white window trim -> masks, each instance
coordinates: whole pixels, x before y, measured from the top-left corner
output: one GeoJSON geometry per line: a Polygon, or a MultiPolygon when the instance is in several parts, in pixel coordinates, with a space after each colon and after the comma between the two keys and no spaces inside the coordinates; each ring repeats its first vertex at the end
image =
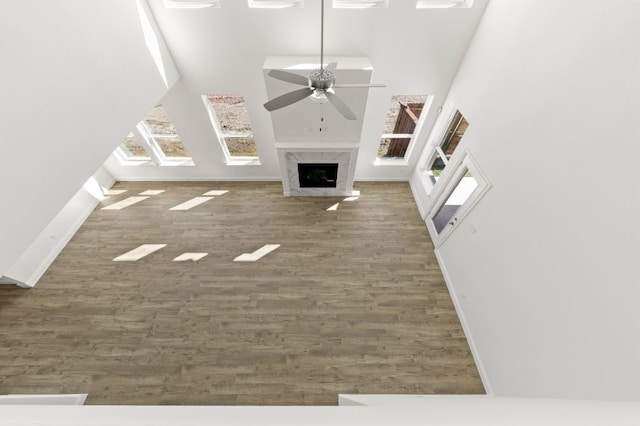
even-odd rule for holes
{"type": "Polygon", "coordinates": [[[253,132],[248,132],[242,135],[228,135],[223,133],[215,111],[208,98],[208,95],[202,95],[202,99],[205,105],[217,139],[225,157],[225,164],[229,166],[245,166],[262,165],[259,156],[251,157],[253,156],[232,156],[228,149],[225,138],[228,137],[249,137],[253,138],[253,132]]]}
{"type": "Polygon", "coordinates": [[[133,137],[138,143],[147,153],[147,157],[128,157],[119,146],[114,153],[121,165],[126,166],[149,165],[160,165],[160,160],[157,156],[152,146],[144,135],[144,130],[141,131],[141,126],[145,126],[143,122],[140,122],[132,131],[133,137]]]}
{"type": "MultiPolygon", "coordinates": [[[[407,149],[403,158],[386,158],[377,156],[377,149],[376,152],[376,156],[373,162],[374,166],[408,166],[417,142],[416,141],[422,137],[424,125],[433,103],[434,95],[427,95],[422,111],[418,120],[418,122],[409,142],[407,149]]],[[[389,138],[400,138],[404,139],[407,138],[408,134],[382,134],[380,139],[389,138]]]]}
{"type": "Polygon", "coordinates": [[[171,134],[167,135],[157,134],[152,133],[148,126],[143,120],[135,127],[143,142],[143,146],[151,156],[152,160],[161,166],[191,166],[195,165],[191,157],[170,157],[166,156],[155,139],[158,138],[163,138],[168,139],[179,138],[179,136],[171,134]]]}
{"type": "Polygon", "coordinates": [[[151,165],[155,166],[157,164],[151,160],[150,156],[142,157],[130,157],[122,150],[123,149],[119,147],[112,153],[117,160],[120,165],[125,166],[151,165]]]}
{"type": "Polygon", "coordinates": [[[191,157],[167,157],[155,140],[154,137],[173,138],[178,138],[178,135],[162,135],[152,134],[150,130],[143,120],[136,127],[132,132],[134,137],[147,153],[148,157],[128,157],[119,146],[113,153],[121,165],[126,166],[138,166],[142,165],[165,166],[196,166],[191,157]]]}
{"type": "Polygon", "coordinates": [[[427,227],[434,243],[435,248],[440,247],[449,236],[461,223],[478,202],[492,186],[491,184],[468,151],[464,151],[461,160],[455,163],[450,162],[450,165],[454,172],[450,172],[445,183],[433,198],[434,202],[429,206],[425,221],[427,227]],[[468,170],[476,181],[478,185],[473,191],[469,198],[465,202],[456,212],[452,220],[453,224],[448,225],[439,233],[436,231],[433,219],[442,204],[445,203],[457,185],[460,179],[462,179],[467,170],[468,170]]]}

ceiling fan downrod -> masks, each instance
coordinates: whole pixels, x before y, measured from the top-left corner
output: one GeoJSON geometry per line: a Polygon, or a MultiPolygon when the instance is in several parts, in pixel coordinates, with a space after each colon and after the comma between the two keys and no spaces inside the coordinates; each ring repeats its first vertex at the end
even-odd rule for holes
{"type": "Polygon", "coordinates": [[[321,44],[320,61],[320,69],[322,72],[323,68],[323,53],[324,25],[324,0],[321,0],[321,33],[320,31],[321,37],[321,41],[320,46],[321,44]]]}
{"type": "Polygon", "coordinates": [[[374,84],[347,84],[335,85],[336,76],[335,72],[337,66],[336,62],[329,63],[326,70],[324,67],[324,8],[325,0],[321,0],[320,68],[310,71],[306,78],[297,74],[283,70],[272,70],[267,74],[273,78],[290,83],[298,85],[303,87],[272,99],[264,104],[265,109],[272,111],[279,109],[300,101],[304,99],[309,98],[319,103],[329,102],[344,117],[349,120],[357,120],[356,116],[351,110],[339,97],[335,95],[334,87],[345,88],[357,88],[384,87],[384,85],[374,84]]]}

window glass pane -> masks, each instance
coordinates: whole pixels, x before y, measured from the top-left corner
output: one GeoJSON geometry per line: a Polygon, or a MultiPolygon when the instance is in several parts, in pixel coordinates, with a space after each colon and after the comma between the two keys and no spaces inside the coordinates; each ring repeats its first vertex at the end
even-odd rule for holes
{"type": "Polygon", "coordinates": [[[378,157],[384,157],[387,155],[388,149],[392,139],[388,138],[382,138],[378,149],[378,154],[377,152],[378,157]]]}
{"type": "Polygon", "coordinates": [[[158,104],[148,113],[144,120],[144,121],[152,135],[177,135],[176,129],[171,121],[164,108],[161,104],[158,104]]]}
{"type": "Polygon", "coordinates": [[[165,109],[161,104],[157,104],[147,115],[143,121],[150,132],[151,142],[157,144],[166,157],[175,158],[189,158],[190,155],[183,143],[165,109]]]}
{"type": "Polygon", "coordinates": [[[252,138],[232,137],[226,137],[225,140],[230,156],[244,156],[257,157],[258,155],[255,144],[254,140],[252,138]]]}
{"type": "Polygon", "coordinates": [[[258,155],[244,98],[240,95],[206,95],[217,121],[214,125],[219,133],[219,137],[223,140],[227,147],[230,156],[235,157],[257,157],[258,155]]]}
{"type": "Polygon", "coordinates": [[[120,148],[127,158],[148,158],[148,155],[144,148],[141,146],[132,133],[130,133],[124,141],[120,144],[120,148]]]}
{"type": "Polygon", "coordinates": [[[435,155],[428,169],[427,174],[430,178],[433,184],[439,179],[440,175],[445,168],[445,164],[438,151],[436,151],[435,155]]]}
{"type": "Polygon", "coordinates": [[[182,142],[179,137],[174,138],[154,138],[154,140],[160,148],[166,157],[175,157],[186,158],[190,157],[190,155],[184,146],[182,142]]]}
{"type": "Polygon", "coordinates": [[[456,186],[443,205],[438,210],[432,219],[436,230],[438,234],[443,230],[452,219],[461,206],[466,202],[478,185],[477,181],[467,169],[462,177],[459,181],[456,186]]]}
{"type": "Polygon", "coordinates": [[[445,168],[448,161],[453,155],[464,135],[468,127],[468,122],[460,112],[456,111],[444,134],[439,146],[446,157],[447,162],[443,160],[437,151],[433,161],[427,168],[426,173],[434,183],[445,168]]]}
{"type": "Polygon", "coordinates": [[[427,98],[427,95],[398,95],[392,97],[390,107],[386,116],[383,134],[378,151],[378,157],[391,158],[404,158],[410,141],[418,121],[427,98]]]}
{"type": "Polygon", "coordinates": [[[440,145],[443,151],[446,155],[448,160],[452,156],[468,127],[468,123],[459,111],[456,112],[440,145]]]}

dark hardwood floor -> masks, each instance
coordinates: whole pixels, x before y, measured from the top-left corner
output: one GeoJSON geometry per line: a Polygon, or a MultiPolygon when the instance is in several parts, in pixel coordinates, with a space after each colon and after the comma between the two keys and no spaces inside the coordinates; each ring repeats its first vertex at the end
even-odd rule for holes
{"type": "Polygon", "coordinates": [[[0,285],[0,393],[89,393],[87,404],[157,404],[334,405],[339,393],[485,393],[433,252],[433,247],[406,183],[357,183],[360,199],[341,202],[337,211],[325,211],[343,198],[284,198],[280,183],[191,182],[187,183],[120,183],[113,187],[129,191],[103,200],[33,290],[0,285]],[[168,244],[164,248],[136,262],[116,262],[112,259],[142,244],[168,244]],[[230,191],[188,211],[169,211],[170,207],[214,189],[230,191]],[[107,205],[149,189],[167,190],[122,210],[99,210],[107,205]],[[257,262],[232,262],[236,256],[257,250],[266,243],[282,246],[257,262]],[[205,252],[209,255],[196,262],[172,262],[184,252],[205,252]]]}

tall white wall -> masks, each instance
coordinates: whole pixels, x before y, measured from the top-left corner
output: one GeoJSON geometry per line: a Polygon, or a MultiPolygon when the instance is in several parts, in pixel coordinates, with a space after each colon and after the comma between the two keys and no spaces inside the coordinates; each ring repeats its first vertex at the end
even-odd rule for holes
{"type": "MultiPolygon", "coordinates": [[[[471,124],[460,148],[470,152],[494,186],[437,250],[489,381],[495,395],[623,400],[636,400],[640,397],[639,305],[639,175],[640,117],[639,73],[640,10],[638,0],[624,0],[575,2],[567,0],[491,0],[449,95],[449,100],[460,109],[471,124]]],[[[412,183],[421,207],[426,210],[431,203],[415,174],[412,183]]]]}
{"type": "Polygon", "coordinates": [[[0,83],[2,88],[0,98],[0,204],[0,277],[4,274],[105,160],[131,129],[179,77],[159,39],[159,47],[166,70],[163,79],[144,37],[137,1],[124,0],[64,0],[54,1],[22,0],[0,2],[0,83]]]}
{"type": "Polygon", "coordinates": [[[28,247],[4,272],[4,276],[0,277],[0,284],[16,284],[25,288],[34,287],[55,259],[104,197],[105,190],[111,187],[115,181],[107,171],[101,167],[66,204],[31,243],[28,247]]]}

